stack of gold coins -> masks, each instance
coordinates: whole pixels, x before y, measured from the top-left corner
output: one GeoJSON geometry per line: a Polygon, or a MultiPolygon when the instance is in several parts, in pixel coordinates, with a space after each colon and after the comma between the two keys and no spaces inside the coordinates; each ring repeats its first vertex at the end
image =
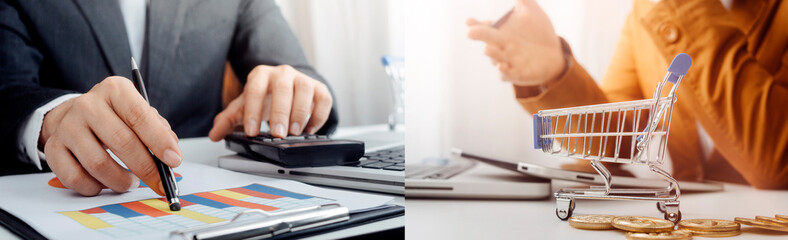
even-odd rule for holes
{"type": "Polygon", "coordinates": [[[632,232],[650,233],[667,232],[673,231],[674,227],[674,223],[664,219],[655,218],[651,217],[635,216],[622,216],[614,218],[611,222],[611,225],[616,228],[627,231],[632,232]]]}
{"type": "Polygon", "coordinates": [[[627,231],[626,238],[630,240],[681,240],[692,239],[693,236],[704,237],[729,237],[741,235],[741,224],[748,225],[753,227],[777,231],[788,232],[788,215],[782,215],[778,214],[773,217],[757,216],[753,219],[736,217],[735,221],[716,219],[691,219],[683,220],[676,224],[664,219],[650,217],[634,216],[592,215],[579,215],[569,218],[569,225],[575,228],[586,230],[607,230],[618,229],[627,231]],[[678,230],[673,230],[677,224],[678,230]]]}
{"type": "Polygon", "coordinates": [[[693,238],[691,232],[682,230],[674,231],[674,225],[672,222],[662,219],[647,217],[638,217],[634,216],[620,217],[609,215],[577,215],[569,218],[569,225],[575,228],[586,230],[609,230],[620,229],[628,231],[626,234],[626,239],[637,240],[684,240],[693,238]]]}
{"type": "Polygon", "coordinates": [[[777,214],[774,218],[770,217],[758,216],[754,219],[736,217],[734,222],[754,227],[763,229],[767,229],[777,231],[788,232],[788,216],[777,214]]]}
{"type": "MultiPolygon", "coordinates": [[[[782,225],[788,226],[788,218],[767,217],[763,216],[756,216],[756,220],[760,220],[769,222],[777,224],[782,225]]],[[[781,215],[777,215],[775,216],[779,216],[781,215]]]]}
{"type": "Polygon", "coordinates": [[[706,237],[727,237],[736,236],[741,233],[740,228],[741,228],[740,224],[729,220],[711,219],[689,219],[680,221],[678,224],[679,229],[691,232],[693,236],[706,237]]]}
{"type": "Polygon", "coordinates": [[[606,230],[615,229],[610,222],[617,216],[609,215],[581,215],[579,216],[573,216],[568,220],[570,225],[575,228],[589,230],[606,230]]]}
{"type": "Polygon", "coordinates": [[[627,232],[625,237],[629,240],[687,240],[692,239],[692,233],[688,231],[682,230],[674,230],[676,231],[664,232],[653,233],[633,232],[627,232]]]}
{"type": "Polygon", "coordinates": [[[614,218],[611,222],[611,225],[616,228],[627,231],[626,238],[630,240],[686,240],[692,238],[692,232],[681,230],[674,231],[674,223],[668,220],[650,217],[634,216],[623,216],[614,218]]]}

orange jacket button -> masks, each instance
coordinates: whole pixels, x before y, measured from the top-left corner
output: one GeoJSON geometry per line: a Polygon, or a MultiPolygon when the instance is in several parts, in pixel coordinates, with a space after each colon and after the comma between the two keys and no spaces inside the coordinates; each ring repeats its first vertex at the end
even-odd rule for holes
{"type": "Polygon", "coordinates": [[[679,38],[679,33],[678,29],[674,25],[667,23],[661,23],[658,29],[659,36],[660,34],[666,42],[667,41],[668,43],[672,43],[676,42],[679,38]]]}

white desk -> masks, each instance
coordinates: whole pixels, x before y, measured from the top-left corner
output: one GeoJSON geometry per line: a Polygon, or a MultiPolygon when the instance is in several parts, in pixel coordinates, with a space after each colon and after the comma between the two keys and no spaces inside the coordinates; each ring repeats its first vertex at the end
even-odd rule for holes
{"type": "MultiPolygon", "coordinates": [[[[591,231],[572,228],[567,222],[559,220],[555,214],[555,198],[534,201],[417,199],[407,198],[406,239],[624,239],[624,231],[591,231]]],[[[775,213],[788,214],[788,191],[775,191],[757,190],[747,186],[726,184],[724,192],[708,193],[683,193],[679,198],[683,219],[702,218],[712,218],[733,220],[734,217],[753,218],[757,215],[773,217],[775,213]]],[[[635,215],[662,217],[656,208],[655,201],[611,201],[577,200],[574,215],[591,214],[635,215]]],[[[734,239],[788,239],[788,233],[760,230],[742,224],[742,234],[734,239]]],[[[578,184],[564,181],[553,181],[554,190],[561,186],[574,185],[578,184]]],[[[517,174],[501,170],[502,174],[517,174]]],[[[490,167],[482,164],[478,167],[490,167]]]]}
{"type": "MultiPolygon", "coordinates": [[[[199,163],[214,166],[218,166],[218,157],[220,156],[235,153],[225,149],[223,141],[215,143],[210,141],[207,137],[203,138],[199,138],[181,139],[179,143],[183,154],[184,161],[199,163]]],[[[404,226],[404,217],[401,216],[364,225],[332,232],[306,239],[334,239],[348,237],[368,233],[397,228],[404,226]]],[[[365,132],[372,130],[385,129],[385,125],[347,129],[340,129],[336,134],[345,136],[365,132]]],[[[0,239],[19,239],[6,229],[0,226],[0,239]]],[[[404,196],[394,195],[380,194],[395,197],[393,204],[404,205],[404,196]]]]}

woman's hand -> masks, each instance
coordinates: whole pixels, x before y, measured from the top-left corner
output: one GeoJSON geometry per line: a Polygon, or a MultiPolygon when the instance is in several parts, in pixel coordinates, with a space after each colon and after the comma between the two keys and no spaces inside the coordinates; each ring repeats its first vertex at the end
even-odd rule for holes
{"type": "Polygon", "coordinates": [[[553,26],[545,13],[534,0],[517,0],[517,4],[513,9],[511,15],[497,28],[491,26],[489,21],[482,22],[472,18],[468,19],[466,24],[469,26],[468,37],[474,40],[486,42],[485,55],[490,57],[503,75],[503,80],[521,86],[534,86],[543,85],[552,80],[557,79],[566,68],[566,62],[559,38],[555,33],[553,26]]]}

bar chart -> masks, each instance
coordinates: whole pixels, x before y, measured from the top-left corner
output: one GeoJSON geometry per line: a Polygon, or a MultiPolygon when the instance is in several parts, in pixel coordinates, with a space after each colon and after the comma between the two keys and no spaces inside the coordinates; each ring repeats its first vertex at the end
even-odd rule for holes
{"type": "Polygon", "coordinates": [[[77,211],[59,212],[84,226],[114,238],[125,238],[153,231],[171,231],[201,225],[226,221],[232,218],[242,211],[249,209],[258,209],[271,212],[294,209],[336,202],[335,200],[317,197],[296,193],[259,184],[252,184],[246,186],[180,196],[182,209],[178,211],[170,211],[166,200],[162,198],[108,205],[77,211]]]}

